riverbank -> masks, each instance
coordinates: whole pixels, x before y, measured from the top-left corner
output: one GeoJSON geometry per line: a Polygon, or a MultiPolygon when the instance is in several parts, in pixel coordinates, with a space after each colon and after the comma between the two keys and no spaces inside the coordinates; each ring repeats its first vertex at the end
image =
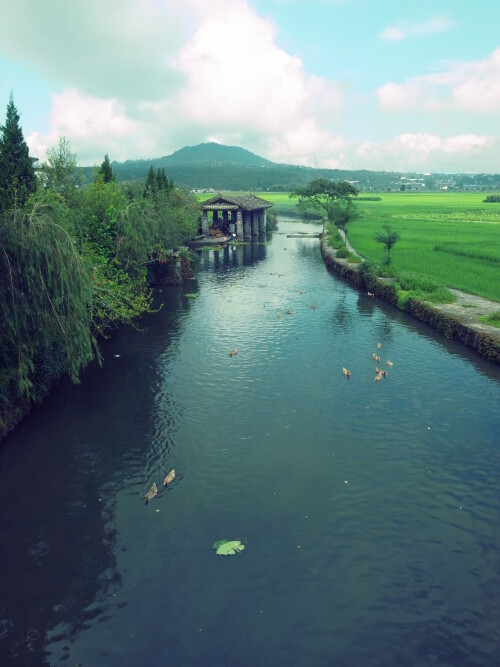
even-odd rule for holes
{"type": "MultiPolygon", "coordinates": [[[[58,382],[68,375],[66,371],[54,356],[51,350],[45,350],[42,358],[35,361],[34,368],[33,382],[37,388],[37,399],[18,396],[12,391],[3,393],[0,397],[0,442],[17,427],[20,422],[28,415],[35,406],[40,404],[58,382]]],[[[167,258],[151,260],[147,266],[148,288],[170,285],[175,286],[181,285],[193,279],[193,274],[187,248],[182,247],[179,251],[172,251],[167,258]]],[[[6,384],[9,386],[15,382],[14,372],[6,384]]],[[[105,340],[105,336],[99,339],[100,344],[105,340]]],[[[89,359],[84,368],[93,360],[89,359]]],[[[111,333],[111,326],[107,333],[111,333]]]]}
{"type": "MultiPolygon", "coordinates": [[[[433,328],[447,338],[457,340],[468,347],[473,349],[481,356],[489,361],[500,364],[500,329],[479,322],[478,317],[491,314],[499,309],[499,303],[456,290],[449,289],[457,297],[455,302],[446,304],[425,302],[419,299],[408,299],[405,304],[405,311],[433,328]]],[[[360,289],[366,289],[359,273],[359,265],[337,256],[337,251],[329,246],[324,235],[320,244],[326,266],[340,277],[360,289]]],[[[391,279],[377,278],[371,292],[374,298],[380,298],[397,307],[397,295],[391,279]]]]}

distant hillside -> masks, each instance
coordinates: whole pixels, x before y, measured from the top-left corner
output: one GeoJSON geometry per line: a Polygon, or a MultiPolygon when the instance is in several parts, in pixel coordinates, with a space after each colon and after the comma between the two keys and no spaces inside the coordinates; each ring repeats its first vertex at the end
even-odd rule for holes
{"type": "MultiPolygon", "coordinates": [[[[192,190],[277,191],[289,191],[298,186],[303,186],[316,177],[353,181],[361,191],[382,191],[404,189],[419,190],[426,189],[455,188],[476,190],[485,189],[493,190],[500,189],[500,175],[457,176],[438,174],[426,175],[411,173],[380,172],[364,170],[341,170],[321,169],[274,163],[240,147],[223,145],[211,142],[185,147],[168,156],[146,160],[128,160],[122,163],[112,161],[113,172],[119,182],[144,182],[151,164],[155,170],[163,167],[167,176],[176,184],[192,190]]],[[[93,168],[84,166],[83,171],[88,181],[93,178],[93,168]]]]}
{"type": "Polygon", "coordinates": [[[182,148],[166,158],[159,158],[164,163],[159,166],[194,166],[192,165],[211,167],[233,166],[258,167],[269,167],[278,166],[272,162],[257,155],[243,148],[234,146],[226,146],[212,142],[182,148]]]}

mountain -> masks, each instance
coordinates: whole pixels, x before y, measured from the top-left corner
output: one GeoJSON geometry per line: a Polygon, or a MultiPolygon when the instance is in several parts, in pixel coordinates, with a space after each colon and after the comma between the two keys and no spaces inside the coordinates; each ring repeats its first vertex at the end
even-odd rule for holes
{"type": "Polygon", "coordinates": [[[235,146],[227,146],[211,142],[182,148],[166,158],[159,158],[164,164],[160,166],[193,166],[193,165],[210,167],[233,166],[260,167],[266,167],[277,166],[276,164],[249,151],[243,148],[235,146]]]}
{"type": "MultiPolygon", "coordinates": [[[[119,182],[145,182],[149,168],[164,168],[168,178],[173,180],[175,184],[192,190],[275,191],[290,191],[296,187],[305,185],[312,179],[321,177],[340,181],[344,180],[353,181],[360,191],[382,191],[404,189],[422,189],[425,181],[426,189],[442,187],[472,189],[500,189],[500,179],[499,175],[463,176],[461,184],[460,178],[448,176],[443,180],[443,175],[425,175],[412,173],[359,170],[318,169],[293,165],[274,163],[243,148],[235,146],[227,146],[211,142],[182,148],[168,156],[146,160],[128,160],[122,163],[115,161],[111,163],[114,175],[119,182]]],[[[85,166],[82,170],[88,181],[92,180],[94,168],[85,166]]]]}

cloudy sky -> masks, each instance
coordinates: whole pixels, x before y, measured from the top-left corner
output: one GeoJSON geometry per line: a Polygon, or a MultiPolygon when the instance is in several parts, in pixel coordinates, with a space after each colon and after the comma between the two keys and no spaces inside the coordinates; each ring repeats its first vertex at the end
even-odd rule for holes
{"type": "Polygon", "coordinates": [[[240,146],[274,161],[321,167],[399,171],[500,172],[500,2],[494,0],[281,0],[15,0],[0,3],[0,124],[11,92],[21,116],[21,125],[31,153],[43,161],[46,148],[57,145],[60,136],[66,136],[81,165],[101,163],[105,153],[113,160],[160,157],[185,146],[210,141],[240,146]]]}

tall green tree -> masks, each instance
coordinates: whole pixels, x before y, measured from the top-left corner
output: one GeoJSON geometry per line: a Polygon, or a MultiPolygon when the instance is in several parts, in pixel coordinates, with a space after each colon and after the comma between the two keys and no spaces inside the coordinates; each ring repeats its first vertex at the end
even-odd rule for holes
{"type": "Polygon", "coordinates": [[[22,130],[19,123],[20,117],[11,94],[7,107],[5,124],[0,129],[0,214],[16,206],[23,206],[31,193],[35,192],[37,184],[33,163],[35,160],[29,156],[29,149],[24,139],[22,130]]]}
{"type": "Polygon", "coordinates": [[[347,223],[359,216],[352,198],[358,195],[358,189],[350,183],[345,181],[336,182],[325,178],[317,178],[309,182],[306,186],[296,188],[290,193],[290,198],[297,198],[299,207],[303,209],[311,208],[322,212],[330,223],[334,224],[346,234],[347,223]]]}
{"type": "Polygon", "coordinates": [[[144,191],[143,193],[144,197],[153,196],[157,192],[158,186],[153,166],[151,165],[148,172],[145,185],[144,191]]]}
{"type": "Polygon", "coordinates": [[[104,183],[108,183],[112,182],[116,180],[112,170],[108,154],[106,154],[104,160],[99,168],[98,173],[102,175],[104,183]]]}
{"type": "Polygon", "coordinates": [[[60,194],[69,202],[75,197],[78,186],[82,183],[82,178],[80,172],[77,168],[77,155],[71,151],[71,147],[69,141],[64,137],[60,137],[57,147],[49,148],[46,152],[46,162],[42,163],[41,175],[41,179],[45,188],[54,190],[60,194]]]}
{"type": "Polygon", "coordinates": [[[169,182],[165,173],[165,171],[163,167],[162,168],[158,168],[156,176],[158,190],[163,190],[167,191],[170,189],[169,182]]]}

